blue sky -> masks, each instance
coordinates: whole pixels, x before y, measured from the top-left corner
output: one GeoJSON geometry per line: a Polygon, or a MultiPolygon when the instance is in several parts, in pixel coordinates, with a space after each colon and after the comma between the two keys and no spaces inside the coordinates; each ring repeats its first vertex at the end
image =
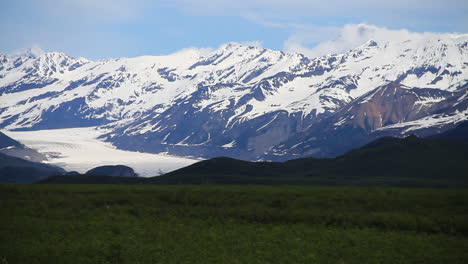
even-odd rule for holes
{"type": "Polygon", "coordinates": [[[74,56],[81,56],[91,59],[166,54],[188,47],[208,47],[215,48],[226,42],[249,42],[269,48],[285,50],[289,52],[307,52],[318,44],[337,38],[350,31],[355,33],[359,31],[359,24],[371,25],[371,31],[385,35],[389,32],[453,32],[464,33],[468,32],[468,0],[448,0],[442,1],[424,0],[395,0],[391,1],[361,0],[350,1],[336,0],[319,1],[315,0],[239,0],[235,1],[221,0],[162,0],[158,1],[140,0],[5,0],[0,2],[0,53],[7,53],[18,49],[36,45],[47,51],[61,51],[74,56]]]}

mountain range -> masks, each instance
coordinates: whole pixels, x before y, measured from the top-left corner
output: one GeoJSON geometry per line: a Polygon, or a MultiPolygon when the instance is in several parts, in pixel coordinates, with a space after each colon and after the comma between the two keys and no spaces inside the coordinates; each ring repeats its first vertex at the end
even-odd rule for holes
{"type": "Polygon", "coordinates": [[[110,142],[119,148],[130,150],[207,158],[222,156],[252,160],[268,160],[283,161],[294,158],[309,157],[334,157],[384,136],[404,137],[409,135],[428,136],[449,130],[468,118],[468,35],[441,34],[384,43],[378,43],[372,40],[343,54],[332,54],[316,58],[234,43],[228,43],[209,53],[196,49],[188,49],[165,56],[149,56],[92,61],[82,58],[74,58],[58,52],[39,54],[30,52],[12,55],[0,55],[0,128],[12,130],[30,130],[95,126],[104,131],[101,139],[110,142]]]}

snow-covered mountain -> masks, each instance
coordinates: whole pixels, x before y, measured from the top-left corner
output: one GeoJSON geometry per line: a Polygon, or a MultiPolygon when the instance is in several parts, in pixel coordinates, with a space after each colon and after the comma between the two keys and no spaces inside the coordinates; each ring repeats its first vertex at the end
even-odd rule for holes
{"type": "Polygon", "coordinates": [[[313,58],[234,43],[227,44],[208,54],[195,49],[187,49],[171,55],[114,59],[93,62],[82,58],[73,58],[61,53],[6,55],[0,56],[0,127],[12,130],[29,130],[91,126],[100,126],[110,131],[102,138],[121,148],[158,153],[167,151],[171,154],[210,157],[223,155],[248,159],[284,159],[309,155],[326,156],[338,154],[366,141],[376,135],[391,135],[422,131],[427,134],[444,130],[467,118],[468,56],[468,35],[450,35],[444,34],[378,44],[372,40],[346,53],[313,58]],[[326,140],[318,140],[313,144],[303,145],[311,140],[338,130],[343,132],[326,140]],[[331,143],[342,142],[349,142],[340,147],[333,147],[331,143]]]}
{"type": "Polygon", "coordinates": [[[392,83],[381,86],[354,100],[328,118],[323,119],[279,145],[270,150],[265,156],[272,160],[280,159],[284,156],[291,157],[309,155],[324,157],[336,156],[357,147],[384,136],[397,136],[404,137],[414,134],[425,136],[441,132],[454,127],[457,123],[468,119],[468,97],[467,99],[468,88],[462,88],[455,91],[448,91],[430,88],[412,88],[393,81],[392,83]]]}

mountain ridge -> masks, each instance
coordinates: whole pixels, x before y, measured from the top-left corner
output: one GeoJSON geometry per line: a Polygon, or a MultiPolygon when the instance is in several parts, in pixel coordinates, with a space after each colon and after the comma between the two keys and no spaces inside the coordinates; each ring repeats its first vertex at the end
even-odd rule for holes
{"type": "MultiPolygon", "coordinates": [[[[228,43],[206,55],[194,50],[188,50],[170,55],[112,59],[94,62],[83,59],[75,59],[60,53],[45,53],[36,58],[23,57],[17,62],[4,56],[0,65],[0,128],[29,130],[86,126],[100,126],[109,132],[101,138],[120,148],[157,153],[166,152],[176,155],[188,155],[206,158],[218,156],[245,157],[249,159],[286,159],[310,155],[326,156],[339,154],[341,151],[322,152],[329,147],[324,145],[315,152],[296,153],[291,149],[283,153],[281,146],[299,135],[304,135],[313,127],[337,117],[339,112],[380,87],[395,83],[412,91],[404,95],[414,98],[408,101],[418,102],[425,111],[415,111],[409,121],[403,114],[396,114],[386,120],[385,125],[393,129],[380,129],[379,135],[401,135],[401,129],[394,126],[422,120],[438,114],[430,110],[432,106],[445,114],[466,111],[466,103],[458,104],[458,109],[452,109],[458,102],[446,102],[445,108],[436,105],[451,93],[460,93],[468,84],[468,37],[453,35],[380,43],[371,40],[361,46],[342,54],[335,54],[314,58],[235,43],[228,43]]],[[[447,122],[430,131],[440,132],[467,118],[464,114],[446,118],[447,122]]],[[[398,106],[395,98],[392,107],[402,113],[409,104],[398,106]]]]}

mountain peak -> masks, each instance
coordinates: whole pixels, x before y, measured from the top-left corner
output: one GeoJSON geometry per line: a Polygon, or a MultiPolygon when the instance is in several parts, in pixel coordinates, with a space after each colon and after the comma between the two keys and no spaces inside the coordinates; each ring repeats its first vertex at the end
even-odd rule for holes
{"type": "Polygon", "coordinates": [[[374,47],[378,47],[378,43],[374,40],[373,39],[369,39],[368,41],[361,45],[358,49],[370,48],[374,47]]]}
{"type": "Polygon", "coordinates": [[[257,45],[251,44],[245,43],[247,44],[243,44],[235,42],[230,42],[225,44],[220,47],[220,50],[229,51],[241,50],[254,49],[264,49],[257,45]]]}
{"type": "Polygon", "coordinates": [[[235,42],[230,42],[228,43],[227,43],[221,46],[221,49],[229,50],[232,49],[237,49],[243,47],[243,45],[239,43],[235,42]]]}
{"type": "Polygon", "coordinates": [[[77,58],[70,56],[62,52],[45,52],[40,55],[41,56],[35,57],[39,59],[39,60],[43,59],[54,60],[77,60],[85,62],[90,62],[90,60],[81,57],[77,58]]]}
{"type": "Polygon", "coordinates": [[[378,46],[377,42],[372,39],[368,40],[364,45],[364,46],[373,47],[378,46]]]}

